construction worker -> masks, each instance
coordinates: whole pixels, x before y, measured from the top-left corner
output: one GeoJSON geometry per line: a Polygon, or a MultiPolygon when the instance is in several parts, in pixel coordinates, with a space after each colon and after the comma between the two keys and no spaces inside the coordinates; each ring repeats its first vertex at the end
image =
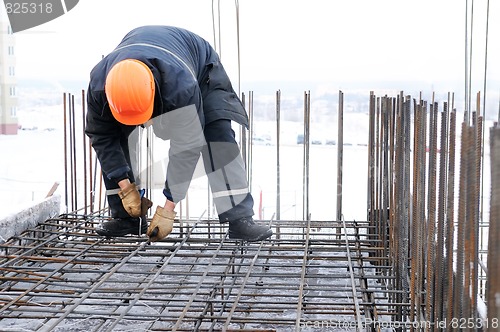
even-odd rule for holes
{"type": "Polygon", "coordinates": [[[168,26],[143,26],[130,31],[112,52],[102,59],[91,71],[87,97],[88,110],[85,129],[100,162],[112,219],[104,223],[95,230],[98,234],[109,237],[146,233],[152,242],[162,240],[172,231],[176,204],[185,197],[198,160],[202,156],[220,222],[229,222],[229,238],[251,241],[258,241],[271,237],[272,231],[268,226],[255,223],[253,219],[253,198],[248,189],[245,169],[231,125],[234,121],[248,128],[248,117],[240,100],[236,94],[215,50],[201,37],[185,29],[168,26]],[[145,214],[152,203],[141,194],[135,179],[130,140],[138,126],[146,127],[152,125],[155,135],[165,140],[170,140],[169,156],[164,189],[165,203],[157,208],[148,228],[145,214]]]}

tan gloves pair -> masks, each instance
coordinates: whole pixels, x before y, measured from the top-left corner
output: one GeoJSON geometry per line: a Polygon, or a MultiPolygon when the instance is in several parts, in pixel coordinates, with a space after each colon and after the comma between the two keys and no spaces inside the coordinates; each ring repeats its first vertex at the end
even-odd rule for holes
{"type": "MultiPolygon", "coordinates": [[[[131,183],[117,193],[122,201],[123,206],[129,215],[133,217],[138,217],[145,216],[148,209],[152,206],[152,202],[148,199],[144,197],[141,198],[137,189],[135,183],[131,183]]],[[[153,242],[161,240],[170,234],[173,228],[174,219],[176,215],[176,211],[168,211],[158,205],[156,211],[146,233],[153,242]]]]}

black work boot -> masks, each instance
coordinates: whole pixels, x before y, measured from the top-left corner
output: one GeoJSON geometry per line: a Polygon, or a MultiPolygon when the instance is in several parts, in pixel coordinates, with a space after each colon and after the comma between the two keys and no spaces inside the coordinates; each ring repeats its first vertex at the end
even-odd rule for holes
{"type": "Polygon", "coordinates": [[[269,237],[273,234],[272,230],[268,226],[256,224],[252,217],[245,217],[231,222],[229,222],[229,238],[234,239],[239,239],[251,242],[263,240],[269,237]]]}
{"type": "Polygon", "coordinates": [[[118,237],[123,236],[129,234],[134,235],[138,235],[146,233],[147,229],[147,221],[143,218],[131,218],[115,218],[107,222],[103,222],[100,226],[95,229],[96,233],[102,236],[113,237],[118,237]]]}

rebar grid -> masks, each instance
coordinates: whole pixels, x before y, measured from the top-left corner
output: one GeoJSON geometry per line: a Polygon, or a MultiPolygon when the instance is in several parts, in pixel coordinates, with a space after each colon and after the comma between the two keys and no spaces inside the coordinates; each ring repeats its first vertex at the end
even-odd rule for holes
{"type": "Polygon", "coordinates": [[[105,331],[133,329],[139,331],[199,331],[240,330],[274,331],[305,330],[319,325],[326,330],[333,330],[341,324],[349,330],[359,330],[393,319],[395,307],[409,305],[405,303],[387,305],[386,299],[387,289],[383,284],[389,272],[379,273],[391,267],[382,265],[384,258],[372,254],[378,251],[378,239],[369,235],[368,222],[281,221],[272,223],[273,228],[280,224],[280,239],[249,244],[227,239],[227,226],[214,221],[189,221],[190,229],[184,234],[174,232],[163,242],[149,244],[146,237],[127,237],[108,239],[96,236],[91,230],[104,219],[98,216],[65,215],[47,221],[0,246],[0,267],[2,271],[0,291],[0,326],[5,329],[12,325],[32,331],[62,331],[72,329],[84,329],[88,331],[105,331]],[[338,237],[337,228],[343,229],[342,236],[338,237]]]}

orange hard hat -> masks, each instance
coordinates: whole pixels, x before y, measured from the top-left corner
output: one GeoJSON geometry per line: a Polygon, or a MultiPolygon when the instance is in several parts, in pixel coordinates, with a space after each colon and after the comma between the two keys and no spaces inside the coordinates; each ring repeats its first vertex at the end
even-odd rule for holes
{"type": "Polygon", "coordinates": [[[115,64],[111,69],[107,75],[105,85],[105,92],[112,113],[115,119],[121,123],[128,125],[138,125],[143,124],[151,118],[153,112],[155,85],[153,75],[149,67],[139,60],[131,59],[125,59],[115,64]]]}

